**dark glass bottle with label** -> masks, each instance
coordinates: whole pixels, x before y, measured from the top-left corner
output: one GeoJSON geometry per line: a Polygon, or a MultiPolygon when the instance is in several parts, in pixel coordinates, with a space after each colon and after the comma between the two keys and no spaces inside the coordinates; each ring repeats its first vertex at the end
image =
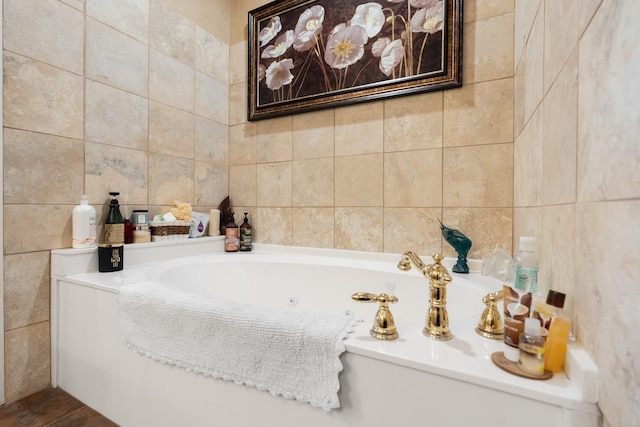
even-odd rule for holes
{"type": "Polygon", "coordinates": [[[252,251],[252,227],[248,220],[248,213],[244,212],[245,217],[243,223],[240,227],[240,244],[239,251],[252,251]]]}
{"type": "Polygon", "coordinates": [[[239,228],[235,222],[234,217],[234,212],[230,212],[230,222],[226,224],[225,231],[225,252],[237,252],[239,249],[239,228]]]}
{"type": "Polygon", "coordinates": [[[120,211],[118,199],[119,192],[109,192],[112,198],[108,215],[105,221],[104,228],[104,243],[119,244],[124,243],[125,239],[124,228],[124,220],[120,211]]]}

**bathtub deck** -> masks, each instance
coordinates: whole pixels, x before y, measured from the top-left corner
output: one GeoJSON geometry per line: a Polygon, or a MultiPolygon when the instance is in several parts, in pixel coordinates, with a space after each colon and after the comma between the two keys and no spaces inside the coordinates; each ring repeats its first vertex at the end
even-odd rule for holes
{"type": "Polygon", "coordinates": [[[117,427],[117,425],[59,388],[47,388],[7,405],[0,407],[0,427],[34,427],[38,426],[51,427],[83,427],[87,426],[98,427],[117,427]]]}

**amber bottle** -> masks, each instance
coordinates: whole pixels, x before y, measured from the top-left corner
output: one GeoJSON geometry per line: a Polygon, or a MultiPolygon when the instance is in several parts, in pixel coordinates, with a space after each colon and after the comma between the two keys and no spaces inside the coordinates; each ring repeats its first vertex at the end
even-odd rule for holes
{"type": "Polygon", "coordinates": [[[225,231],[225,252],[237,252],[239,249],[239,228],[234,219],[234,211],[229,214],[231,215],[230,222],[226,224],[225,231]]]}

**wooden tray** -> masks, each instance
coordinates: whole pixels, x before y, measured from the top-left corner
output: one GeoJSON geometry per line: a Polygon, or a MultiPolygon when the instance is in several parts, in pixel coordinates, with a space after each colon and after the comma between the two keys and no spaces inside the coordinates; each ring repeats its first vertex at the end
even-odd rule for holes
{"type": "Polygon", "coordinates": [[[549,379],[553,377],[553,373],[551,371],[545,370],[543,376],[536,376],[528,373],[521,370],[517,362],[510,361],[504,356],[504,352],[495,352],[491,355],[491,359],[495,365],[504,370],[512,374],[522,377],[530,379],[539,380],[545,380],[549,379]]]}

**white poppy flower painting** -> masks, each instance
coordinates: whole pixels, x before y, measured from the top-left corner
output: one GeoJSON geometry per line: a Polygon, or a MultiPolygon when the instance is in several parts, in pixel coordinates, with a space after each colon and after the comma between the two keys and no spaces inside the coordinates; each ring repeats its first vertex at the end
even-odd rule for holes
{"type": "Polygon", "coordinates": [[[249,12],[248,120],[254,120],[291,114],[424,91],[441,90],[461,86],[462,18],[462,0],[282,0],[274,1],[249,12]]]}

